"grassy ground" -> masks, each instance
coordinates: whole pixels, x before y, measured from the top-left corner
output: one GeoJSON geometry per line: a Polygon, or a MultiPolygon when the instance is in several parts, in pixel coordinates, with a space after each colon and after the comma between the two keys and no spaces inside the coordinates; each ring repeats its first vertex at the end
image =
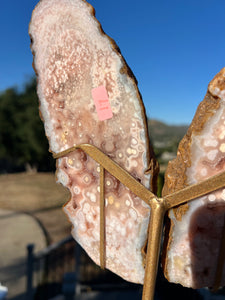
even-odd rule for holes
{"type": "Polygon", "coordinates": [[[65,188],[58,184],[56,184],[55,175],[51,173],[39,173],[35,174],[20,173],[14,174],[0,175],[0,209],[7,209],[20,212],[25,212],[30,214],[37,219],[38,219],[48,232],[51,242],[57,241],[69,234],[71,229],[71,226],[66,216],[62,210],[62,206],[69,200],[69,193],[65,188]]]}

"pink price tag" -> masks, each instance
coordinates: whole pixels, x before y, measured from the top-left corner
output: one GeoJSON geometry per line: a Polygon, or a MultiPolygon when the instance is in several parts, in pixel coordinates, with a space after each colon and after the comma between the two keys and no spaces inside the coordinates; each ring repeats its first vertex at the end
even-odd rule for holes
{"type": "Polygon", "coordinates": [[[95,105],[99,120],[103,121],[109,119],[113,117],[113,115],[110,104],[106,88],[103,86],[99,86],[99,87],[92,89],[92,95],[95,105]]]}

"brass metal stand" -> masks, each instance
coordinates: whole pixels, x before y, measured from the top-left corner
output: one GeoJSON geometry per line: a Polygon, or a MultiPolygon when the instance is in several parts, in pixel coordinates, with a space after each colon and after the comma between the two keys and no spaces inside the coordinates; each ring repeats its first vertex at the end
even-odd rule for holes
{"type": "MultiPolygon", "coordinates": [[[[104,169],[116,178],[133,192],[137,196],[150,206],[150,213],[148,241],[145,274],[144,285],[143,289],[142,300],[153,300],[156,280],[162,234],[163,223],[165,214],[169,209],[207,194],[225,186],[225,172],[221,173],[203,181],[166,196],[163,198],[159,198],[151,192],[116,163],[112,160],[100,150],[94,146],[89,144],[82,144],[70,148],[62,152],[52,155],[57,159],[65,156],[77,149],[81,149],[93,159],[101,165],[100,180],[100,232],[100,257],[101,267],[104,267],[105,263],[105,245],[104,200],[104,169]]],[[[221,242],[221,246],[217,271],[217,277],[215,281],[216,287],[219,286],[222,274],[221,270],[222,270],[224,264],[225,234],[224,234],[221,242]]]]}

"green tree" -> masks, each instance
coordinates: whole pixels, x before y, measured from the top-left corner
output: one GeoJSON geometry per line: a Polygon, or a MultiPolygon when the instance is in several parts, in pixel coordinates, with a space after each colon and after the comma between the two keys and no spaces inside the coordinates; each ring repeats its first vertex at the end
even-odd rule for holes
{"type": "Polygon", "coordinates": [[[7,90],[0,95],[0,124],[1,128],[0,133],[0,159],[3,163],[0,165],[1,171],[18,170],[24,170],[28,166],[31,168],[36,168],[42,171],[48,171],[53,169],[54,164],[53,160],[48,152],[48,142],[45,136],[42,122],[40,119],[38,109],[38,100],[36,92],[36,83],[35,79],[31,79],[26,85],[22,92],[18,92],[14,87],[7,90]]]}

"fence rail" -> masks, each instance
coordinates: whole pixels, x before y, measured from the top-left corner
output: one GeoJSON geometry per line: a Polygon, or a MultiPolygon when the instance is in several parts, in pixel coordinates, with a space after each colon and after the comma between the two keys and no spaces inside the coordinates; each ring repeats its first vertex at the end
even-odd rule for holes
{"type": "Polygon", "coordinates": [[[71,236],[69,236],[57,243],[53,244],[42,250],[36,254],[34,252],[34,244],[27,245],[27,249],[28,254],[27,257],[27,300],[46,300],[51,298],[60,293],[62,289],[62,285],[64,274],[75,271],[75,254],[76,244],[74,240],[71,236]]]}
{"type": "Polygon", "coordinates": [[[103,270],[93,262],[82,248],[74,240],[71,235],[69,236],[59,242],[49,246],[36,254],[34,252],[34,245],[32,244],[27,246],[28,255],[27,256],[27,295],[26,300],[48,300],[60,294],[66,295],[65,299],[74,299],[74,295],[78,300],[81,294],[96,291],[102,292],[107,291],[122,291],[127,290],[140,292],[141,288],[140,285],[135,285],[124,280],[120,277],[107,270],[103,270]]]}

